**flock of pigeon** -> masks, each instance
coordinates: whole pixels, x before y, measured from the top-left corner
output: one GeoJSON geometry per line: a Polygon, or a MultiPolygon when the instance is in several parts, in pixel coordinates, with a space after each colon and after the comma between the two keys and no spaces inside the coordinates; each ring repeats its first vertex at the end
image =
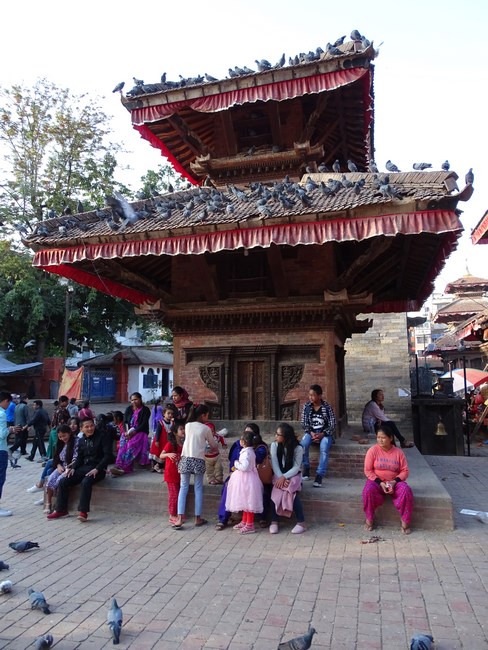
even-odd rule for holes
{"type": "MultiPolygon", "coordinates": [[[[114,644],[119,644],[121,631],[123,620],[123,614],[114,597],[107,614],[107,622],[112,638],[114,644]]],[[[42,592],[29,588],[27,593],[32,610],[38,610],[47,615],[51,614],[51,611],[44,595],[42,592]]],[[[38,542],[24,541],[9,542],[9,547],[17,553],[23,553],[35,548],[39,548],[38,542]]],[[[44,634],[36,639],[34,644],[35,650],[41,650],[53,647],[54,639],[51,634],[44,634]]],[[[5,580],[0,583],[0,596],[12,593],[13,587],[12,581],[5,580]]],[[[5,570],[9,571],[9,565],[0,560],[0,571],[5,570]]]]}
{"type": "MultiPolygon", "coordinates": [[[[315,207],[319,198],[327,197],[331,199],[340,193],[349,192],[353,194],[350,198],[359,201],[360,196],[365,193],[364,202],[381,199],[385,201],[401,201],[405,195],[401,184],[395,185],[395,175],[401,170],[388,159],[386,165],[387,173],[381,173],[374,162],[370,163],[368,172],[363,175],[356,164],[349,159],[344,167],[338,159],[332,165],[332,169],[322,163],[315,168],[307,167],[305,180],[300,183],[294,182],[287,175],[282,181],[271,184],[251,182],[246,190],[229,184],[226,191],[221,191],[212,186],[203,186],[176,192],[170,184],[168,193],[131,204],[118,192],[106,197],[106,206],[92,213],[96,219],[90,222],[86,219],[72,214],[65,215],[61,222],[40,221],[32,234],[24,234],[26,239],[36,236],[73,236],[77,229],[85,232],[92,229],[93,223],[104,222],[112,232],[122,232],[139,221],[150,220],[157,221],[150,227],[159,227],[164,223],[170,228],[190,226],[223,219],[217,215],[225,215],[229,221],[239,205],[239,219],[277,216],[285,211],[295,213],[315,207]],[[325,181],[311,178],[316,171],[322,175],[334,172],[334,177],[330,177],[325,181]],[[351,179],[350,174],[355,174],[355,180],[351,179]],[[348,173],[342,170],[347,167],[348,173]]],[[[421,171],[431,168],[433,164],[421,162],[413,165],[414,170],[421,171]]],[[[471,168],[465,178],[466,185],[473,184],[474,176],[471,168]]],[[[441,166],[444,171],[448,171],[450,166],[447,160],[441,166]]]]}
{"type": "MultiPolygon", "coordinates": [[[[288,63],[284,52],[275,65],[264,59],[254,61],[258,72],[264,72],[269,70],[281,68],[287,65],[294,66],[319,60],[327,56],[334,57],[343,55],[348,53],[338,48],[345,42],[345,35],[337,39],[333,44],[327,43],[325,50],[318,46],[315,51],[303,52],[288,58],[288,63]]],[[[133,77],[134,87],[125,94],[129,97],[157,92],[207,83],[217,82],[220,80],[208,74],[185,78],[180,75],[179,81],[169,81],[165,72],[161,77],[161,83],[145,84],[144,80],[133,77]]],[[[371,42],[356,29],[351,32],[350,38],[356,45],[356,51],[364,50],[371,46],[371,42]]],[[[246,66],[240,67],[228,68],[228,78],[234,78],[254,73],[257,71],[246,66]]],[[[115,86],[112,92],[122,92],[126,82],[121,82],[115,86]]]]}

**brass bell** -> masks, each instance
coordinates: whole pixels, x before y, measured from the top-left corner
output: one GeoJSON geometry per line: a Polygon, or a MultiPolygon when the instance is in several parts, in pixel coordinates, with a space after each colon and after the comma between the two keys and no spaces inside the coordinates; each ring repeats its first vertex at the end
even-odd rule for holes
{"type": "Polygon", "coordinates": [[[441,419],[439,417],[439,421],[436,428],[435,435],[438,436],[446,436],[448,435],[444,425],[441,419]]]}

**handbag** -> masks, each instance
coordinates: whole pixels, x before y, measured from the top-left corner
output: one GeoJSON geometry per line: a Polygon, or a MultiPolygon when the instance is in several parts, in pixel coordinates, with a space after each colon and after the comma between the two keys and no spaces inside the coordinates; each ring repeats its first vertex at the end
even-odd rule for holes
{"type": "Polygon", "coordinates": [[[273,472],[271,459],[268,453],[261,463],[257,464],[257,470],[259,477],[261,481],[264,485],[272,483],[273,472]]]}

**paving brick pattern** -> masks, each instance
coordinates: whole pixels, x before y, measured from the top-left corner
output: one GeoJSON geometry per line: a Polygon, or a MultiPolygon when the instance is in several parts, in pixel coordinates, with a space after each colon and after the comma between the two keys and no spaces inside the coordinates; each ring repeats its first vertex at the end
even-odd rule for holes
{"type": "MultiPolygon", "coordinates": [[[[0,559],[10,564],[10,570],[0,572],[0,580],[12,579],[13,593],[0,596],[0,648],[19,650],[32,647],[36,636],[50,632],[61,650],[113,648],[105,618],[111,596],[115,595],[125,614],[120,648],[184,650],[203,649],[263,650],[276,649],[280,641],[303,633],[311,622],[317,630],[312,649],[374,650],[407,648],[413,632],[430,632],[436,640],[436,650],[488,649],[488,526],[466,516],[456,515],[456,531],[414,530],[408,538],[396,526],[384,526],[373,532],[385,541],[360,544],[371,536],[359,525],[313,524],[304,535],[291,535],[291,525],[283,526],[278,536],[260,530],[256,535],[240,536],[234,530],[217,531],[211,526],[173,531],[163,517],[145,514],[126,516],[95,510],[84,525],[73,516],[57,521],[47,521],[40,507],[32,505],[37,495],[26,494],[41,466],[23,461],[21,469],[8,471],[2,506],[14,509],[14,517],[0,519],[0,559]],[[27,594],[29,586],[43,591],[53,612],[49,615],[30,610],[27,594]],[[38,541],[41,549],[18,555],[8,548],[8,542],[22,539],[38,541]]],[[[430,464],[453,497],[456,511],[463,507],[488,510],[488,468],[485,448],[474,458],[427,457],[430,464]]]]}

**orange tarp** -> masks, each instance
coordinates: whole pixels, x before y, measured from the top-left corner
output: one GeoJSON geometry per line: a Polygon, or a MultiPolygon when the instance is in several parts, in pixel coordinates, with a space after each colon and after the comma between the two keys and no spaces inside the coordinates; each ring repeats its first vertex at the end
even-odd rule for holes
{"type": "Polygon", "coordinates": [[[64,395],[70,398],[80,399],[81,397],[83,376],[83,367],[73,371],[65,369],[62,378],[59,388],[58,397],[64,395]]]}

